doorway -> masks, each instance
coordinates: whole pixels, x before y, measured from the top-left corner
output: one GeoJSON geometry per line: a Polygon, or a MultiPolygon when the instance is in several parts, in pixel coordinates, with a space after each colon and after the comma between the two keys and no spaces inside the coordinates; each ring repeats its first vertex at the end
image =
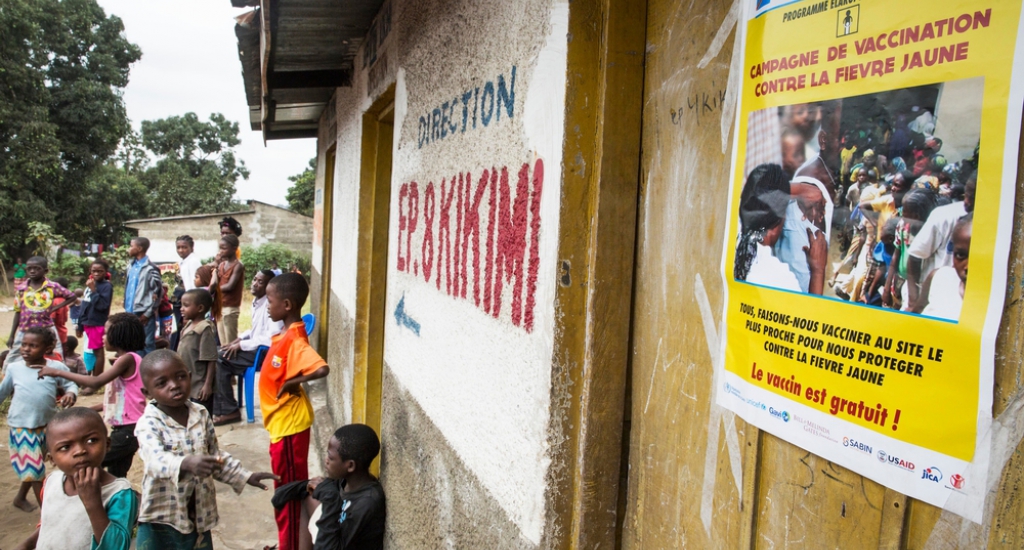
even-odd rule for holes
{"type": "Polygon", "coordinates": [[[321,263],[319,302],[317,312],[317,347],[321,355],[326,357],[328,353],[329,324],[330,302],[332,245],[333,205],[334,175],[335,170],[336,146],[332,145],[325,154],[324,179],[322,202],[321,263]]]}
{"type": "MultiPolygon", "coordinates": [[[[394,123],[393,86],[380,97],[364,115],[363,120],[359,199],[359,233],[357,279],[354,376],[352,422],[368,424],[380,434],[384,337],[386,313],[385,308],[387,273],[388,241],[394,123]]],[[[379,462],[375,461],[370,470],[376,475],[379,470],[379,462]]]]}

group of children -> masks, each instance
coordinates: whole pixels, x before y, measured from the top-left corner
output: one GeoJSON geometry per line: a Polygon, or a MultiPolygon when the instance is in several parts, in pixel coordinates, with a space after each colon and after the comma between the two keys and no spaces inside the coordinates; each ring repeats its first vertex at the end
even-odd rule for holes
{"type": "MultiPolygon", "coordinates": [[[[127,549],[134,538],[138,549],[212,549],[210,531],[218,522],[214,480],[224,482],[240,493],[246,484],[265,489],[263,481],[274,479],[279,550],[383,547],[385,507],[383,490],[368,469],[381,448],[376,434],[369,426],[342,426],[329,441],[325,467],[328,479],[309,480],[307,460],[314,412],[302,384],[328,375],[329,367],[309,344],[300,312],[308,296],[308,284],[300,274],[263,272],[267,316],[284,327],[272,338],[259,379],[259,398],[264,424],[270,435],[271,472],[251,472],[219,447],[211,409],[218,382],[216,371],[221,352],[213,333],[220,330],[220,343],[237,343],[236,328],[223,329],[233,306],[235,324],[241,297],[243,267],[236,257],[237,238],[223,237],[220,257],[235,260],[221,263],[208,284],[224,281],[217,289],[223,296],[216,330],[208,317],[214,308],[214,293],[200,285],[181,296],[182,324],[176,350],[152,349],[153,307],[138,286],[150,284],[141,279],[126,294],[126,312],[111,314],[108,268],[100,259],[91,265],[88,286],[80,297],[48,278],[46,258],[31,257],[25,266],[26,280],[17,287],[16,316],[0,386],[0,402],[11,396],[9,418],[12,465],[22,483],[13,505],[29,512],[35,507],[27,500],[31,490],[42,507],[39,528],[18,548],[127,549]],[[87,335],[88,348],[101,351],[91,372],[69,370],[51,315],[78,301],[76,332],[87,335]],[[74,407],[80,388],[105,390],[102,407],[74,407]],[[141,499],[125,478],[138,451],[144,465],[141,499]],[[59,469],[46,478],[44,457],[59,469]],[[114,355],[105,367],[103,349],[114,355]],[[309,522],[315,508],[320,519],[309,522]]],[[[145,262],[148,242],[136,238],[132,243],[133,264],[145,262]]],[[[135,272],[144,274],[146,267],[134,265],[135,272]]]]}
{"type": "Polygon", "coordinates": [[[844,158],[845,202],[851,214],[841,228],[840,239],[845,245],[845,257],[836,265],[830,284],[838,298],[956,321],[959,317],[965,292],[977,181],[976,173],[978,154],[957,163],[949,163],[941,152],[942,140],[934,136],[926,136],[897,148],[894,139],[900,139],[898,131],[888,136],[887,150],[901,155],[889,158],[877,152],[855,131],[844,136],[844,158]]]}

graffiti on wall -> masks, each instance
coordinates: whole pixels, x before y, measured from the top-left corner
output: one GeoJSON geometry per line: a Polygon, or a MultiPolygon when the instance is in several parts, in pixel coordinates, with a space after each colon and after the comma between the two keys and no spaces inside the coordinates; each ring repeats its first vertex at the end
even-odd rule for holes
{"type": "Polygon", "coordinates": [[[453,99],[442,103],[419,117],[417,143],[419,149],[456,134],[463,134],[468,130],[487,127],[493,122],[500,122],[504,111],[507,119],[515,118],[515,98],[516,66],[512,66],[507,79],[505,74],[498,75],[496,81],[488,81],[482,86],[473,87],[455,95],[453,99]]]}
{"type": "Polygon", "coordinates": [[[538,276],[541,222],[540,203],[544,180],[544,163],[538,158],[533,164],[523,163],[517,172],[506,167],[485,169],[475,175],[469,171],[443,178],[439,185],[432,181],[424,186],[413,180],[401,185],[398,198],[399,221],[397,255],[397,271],[408,273],[452,297],[472,302],[479,309],[497,319],[507,312],[512,324],[529,332],[533,331],[538,276]]]}

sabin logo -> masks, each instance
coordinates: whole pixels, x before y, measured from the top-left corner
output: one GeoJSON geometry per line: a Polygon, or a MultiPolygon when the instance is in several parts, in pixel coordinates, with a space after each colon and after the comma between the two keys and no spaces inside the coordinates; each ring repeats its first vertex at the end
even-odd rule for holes
{"type": "Polygon", "coordinates": [[[863,443],[848,437],[843,437],[843,443],[844,447],[847,447],[870,454],[872,453],[872,447],[863,443]]]}

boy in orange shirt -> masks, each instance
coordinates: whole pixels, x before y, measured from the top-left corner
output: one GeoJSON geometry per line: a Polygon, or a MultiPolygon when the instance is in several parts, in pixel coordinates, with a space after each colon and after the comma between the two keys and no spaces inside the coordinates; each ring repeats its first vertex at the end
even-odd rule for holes
{"type": "MultiPolygon", "coordinates": [[[[272,338],[272,343],[263,363],[259,381],[260,403],[264,424],[270,435],[270,451],[272,472],[280,477],[274,488],[295,481],[308,479],[308,458],[311,428],[314,415],[311,403],[301,383],[328,376],[329,366],[310,345],[301,316],[301,310],[308,296],[309,288],[303,276],[291,272],[272,278],[266,287],[267,309],[273,322],[284,321],[284,330],[272,338]]],[[[301,501],[295,501],[276,511],[280,550],[298,550],[300,537],[305,528],[301,524],[301,501]]]]}

